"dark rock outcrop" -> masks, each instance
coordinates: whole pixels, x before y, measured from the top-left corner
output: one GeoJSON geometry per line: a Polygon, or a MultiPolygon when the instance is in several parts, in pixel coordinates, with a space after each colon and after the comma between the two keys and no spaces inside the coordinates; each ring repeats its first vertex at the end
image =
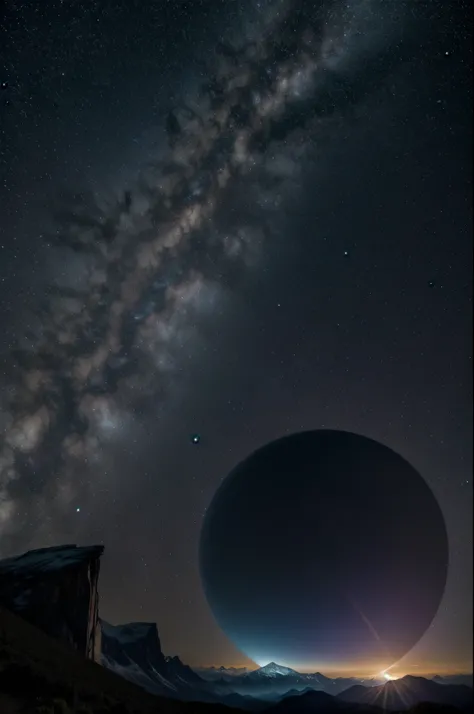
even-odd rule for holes
{"type": "Polygon", "coordinates": [[[104,550],[103,546],[78,547],[74,545],[61,546],[30,551],[20,556],[6,559],[0,561],[0,604],[42,630],[48,635],[66,642],[88,659],[99,661],[100,657],[100,631],[98,613],[98,581],[100,565],[100,558],[104,550]]]}
{"type": "Polygon", "coordinates": [[[196,702],[219,703],[232,707],[254,711],[265,708],[252,699],[243,697],[228,688],[225,682],[220,686],[204,680],[190,667],[182,662],[178,656],[169,657],[163,655],[157,628],[155,623],[130,623],[123,625],[113,625],[101,620],[102,636],[101,634],[102,650],[101,664],[106,668],[153,694],[181,701],[193,702],[193,707],[196,702]]]}
{"type": "Polygon", "coordinates": [[[101,662],[107,668],[136,683],[154,693],[186,698],[187,695],[195,694],[194,687],[198,689],[205,683],[191,668],[183,664],[178,657],[165,657],[162,651],[156,623],[130,623],[122,625],[113,625],[101,620],[101,662]]]}
{"type": "Polygon", "coordinates": [[[160,641],[155,623],[130,623],[122,625],[112,625],[101,619],[101,664],[108,669],[156,694],[161,693],[175,694],[175,687],[165,678],[166,666],[166,661],[161,649],[160,641]]]}
{"type": "Polygon", "coordinates": [[[178,682],[185,682],[188,684],[202,685],[203,679],[189,666],[183,663],[178,656],[165,656],[168,677],[173,681],[178,682]]]}
{"type": "Polygon", "coordinates": [[[205,704],[182,704],[174,699],[159,698],[108,670],[96,662],[87,659],[63,641],[49,636],[9,610],[0,606],[0,714],[63,711],[94,714],[179,714],[230,714],[228,707],[214,705],[210,707],[205,704]]]}

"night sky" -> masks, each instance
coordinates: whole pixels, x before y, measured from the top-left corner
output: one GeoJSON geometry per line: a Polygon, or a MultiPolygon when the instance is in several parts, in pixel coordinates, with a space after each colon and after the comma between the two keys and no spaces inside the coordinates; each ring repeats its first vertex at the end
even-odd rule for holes
{"type": "Polygon", "coordinates": [[[432,627],[400,665],[400,673],[472,670],[472,612],[471,147],[471,25],[469,2],[365,0],[309,2],[230,0],[118,0],[26,2],[6,0],[0,11],[0,354],[0,555],[4,557],[35,547],[64,543],[106,543],[100,580],[102,616],[110,622],[157,621],[165,654],[177,654],[189,664],[238,665],[248,663],[217,627],[203,594],[198,569],[198,542],[203,516],[220,482],[238,462],[267,441],[296,431],[323,428],[348,430],[376,439],[405,457],[425,478],[443,507],[450,543],[450,567],[445,595],[432,627]]]}

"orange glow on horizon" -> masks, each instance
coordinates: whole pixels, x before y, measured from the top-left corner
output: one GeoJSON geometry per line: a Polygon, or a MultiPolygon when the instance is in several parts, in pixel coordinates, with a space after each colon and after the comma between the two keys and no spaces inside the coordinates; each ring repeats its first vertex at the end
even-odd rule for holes
{"type": "MultiPolygon", "coordinates": [[[[416,665],[408,665],[404,667],[402,663],[384,667],[383,663],[370,664],[366,662],[355,668],[353,663],[336,665],[334,662],[327,666],[317,662],[312,666],[297,667],[297,665],[291,666],[275,659],[276,663],[290,668],[302,673],[314,673],[318,672],[329,678],[352,677],[359,679],[384,679],[391,681],[400,679],[407,675],[425,677],[430,677],[436,675],[445,676],[467,674],[472,674],[473,670],[472,661],[449,666],[434,662],[416,665]]],[[[202,664],[195,664],[190,666],[203,667],[219,667],[254,670],[259,668],[258,664],[247,660],[236,663],[202,664]]]]}

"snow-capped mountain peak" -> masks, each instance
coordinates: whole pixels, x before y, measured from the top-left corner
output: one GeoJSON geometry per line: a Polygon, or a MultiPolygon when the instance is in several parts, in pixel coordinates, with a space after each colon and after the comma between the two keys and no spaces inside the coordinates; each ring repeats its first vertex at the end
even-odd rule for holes
{"type": "Polygon", "coordinates": [[[260,668],[253,673],[254,674],[260,675],[268,677],[276,677],[293,675],[298,674],[290,668],[279,665],[274,662],[271,662],[266,665],[260,668]]]}

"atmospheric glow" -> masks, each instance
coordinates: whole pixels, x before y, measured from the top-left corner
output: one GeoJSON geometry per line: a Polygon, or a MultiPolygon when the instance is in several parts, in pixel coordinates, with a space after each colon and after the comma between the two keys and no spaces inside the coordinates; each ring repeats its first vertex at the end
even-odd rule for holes
{"type": "Polygon", "coordinates": [[[394,681],[399,678],[397,677],[392,675],[387,671],[383,671],[382,673],[381,671],[381,676],[387,681],[394,681]]]}

